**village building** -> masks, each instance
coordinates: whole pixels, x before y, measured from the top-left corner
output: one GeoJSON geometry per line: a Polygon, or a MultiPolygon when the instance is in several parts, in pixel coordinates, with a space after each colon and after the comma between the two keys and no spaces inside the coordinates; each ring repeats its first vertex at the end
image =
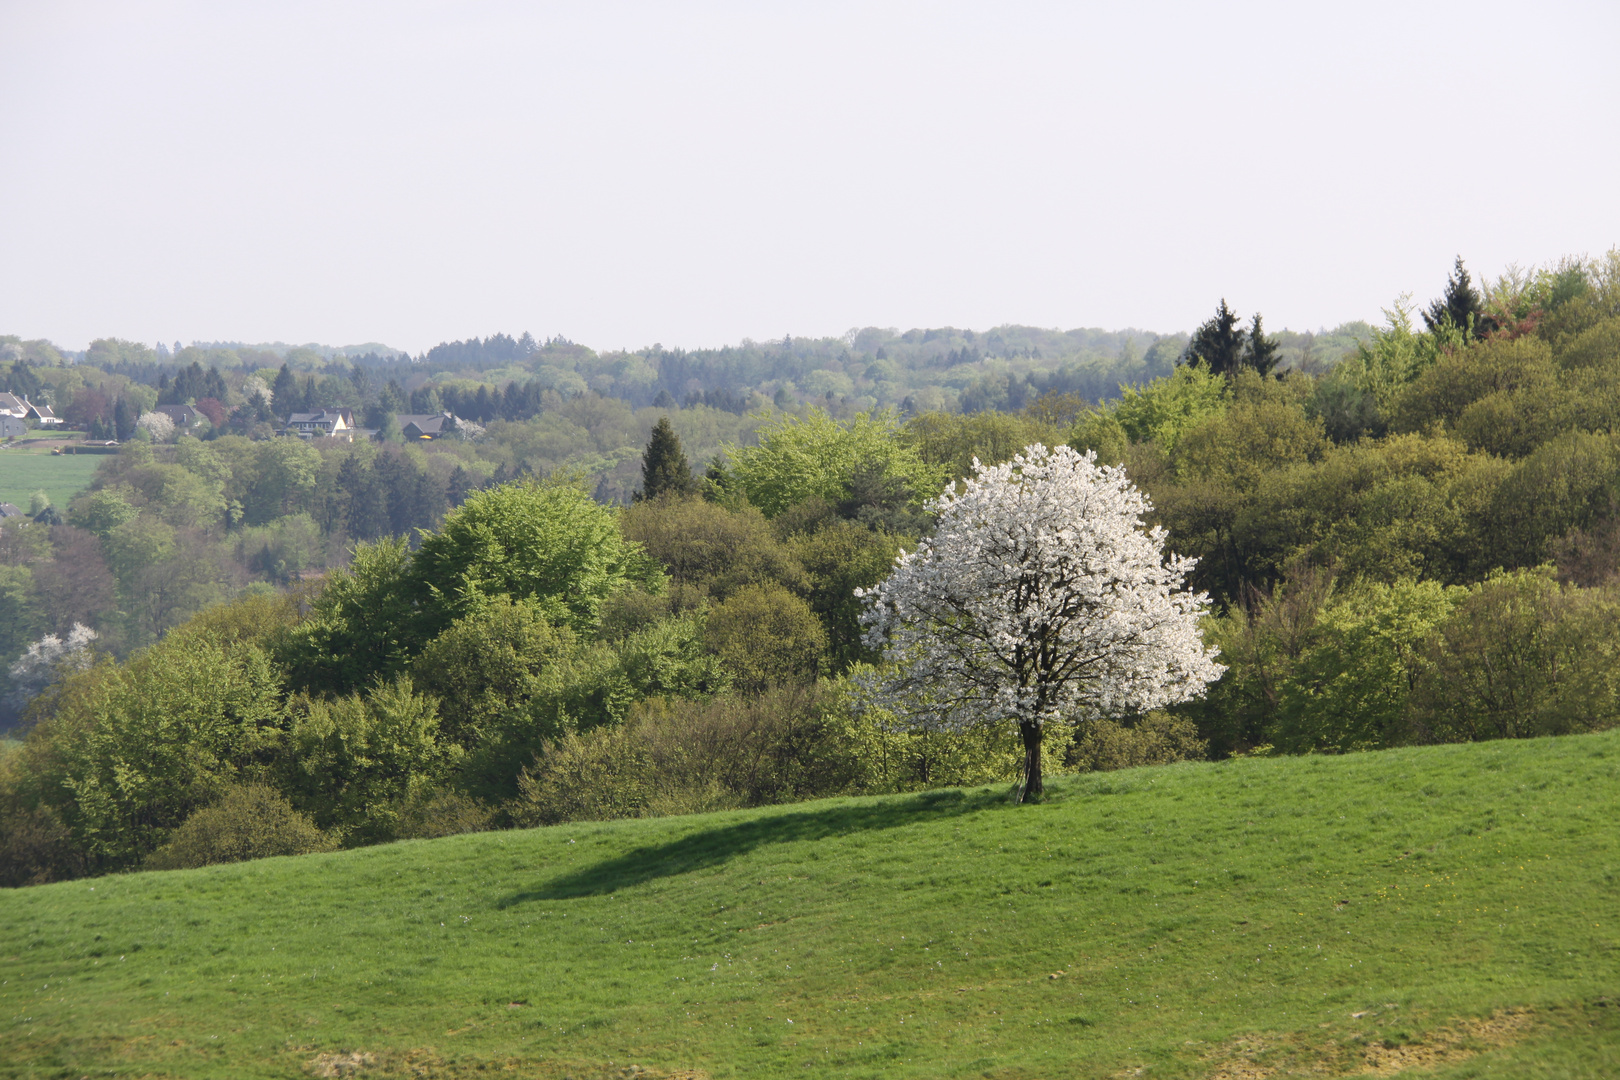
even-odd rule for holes
{"type": "Polygon", "coordinates": [[[349,408],[327,408],[311,412],[291,414],[283,430],[283,434],[309,439],[320,437],[330,437],[349,441],[353,440],[356,426],[352,412],[349,408]]]}

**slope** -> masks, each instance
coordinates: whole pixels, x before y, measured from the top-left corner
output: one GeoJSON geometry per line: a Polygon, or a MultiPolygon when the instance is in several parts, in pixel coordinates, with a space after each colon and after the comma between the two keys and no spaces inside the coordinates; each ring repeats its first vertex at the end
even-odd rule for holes
{"type": "Polygon", "coordinates": [[[496,833],[190,871],[85,880],[0,894],[0,1076],[465,1076],[505,1070],[521,1076],[954,1077],[1389,1075],[1421,1065],[1448,1077],[1620,1075],[1619,839],[1612,823],[1620,798],[1620,730],[1599,735],[1405,750],[1334,758],[1255,759],[1082,776],[1058,782],[1045,804],[1016,808],[992,790],[829,801],[765,810],[496,833]]]}

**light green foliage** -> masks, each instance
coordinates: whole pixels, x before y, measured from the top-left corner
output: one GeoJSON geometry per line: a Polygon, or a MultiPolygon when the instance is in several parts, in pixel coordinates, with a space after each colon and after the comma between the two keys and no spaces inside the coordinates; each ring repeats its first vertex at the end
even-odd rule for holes
{"type": "Polygon", "coordinates": [[[1154,442],[1168,452],[1175,449],[1185,431],[1206,418],[1223,413],[1231,399],[1229,380],[1212,372],[1202,363],[1179,365],[1172,374],[1151,380],[1144,386],[1121,386],[1121,398],[1079,417],[1070,438],[1070,445],[1078,449],[1097,449],[1100,456],[1111,456],[1124,448],[1116,448],[1115,426],[1132,442],[1154,442]]]}
{"type": "Polygon", "coordinates": [[[122,493],[115,489],[103,489],[91,493],[74,502],[68,517],[70,523],[91,532],[104,539],[116,528],[134,519],[139,512],[122,493]]]}
{"type": "Polygon", "coordinates": [[[746,586],[710,611],[704,633],[707,644],[742,688],[756,692],[771,684],[813,680],[820,670],[828,644],[826,632],[806,602],[778,585],[746,586]]]}
{"type": "Polygon", "coordinates": [[[636,545],[625,541],[613,511],[598,504],[576,486],[528,482],[478,492],[447,517],[440,531],[424,538],[411,568],[426,626],[439,627],[474,609],[487,597],[501,595],[536,601],[552,619],[586,632],[595,622],[603,599],[636,583],[657,589],[663,575],[636,545]]]}
{"type": "Polygon", "coordinates": [[[146,857],[145,868],[157,870],[193,868],[277,856],[297,855],[334,849],[336,842],[321,832],[307,816],[297,812],[280,793],[265,784],[253,783],[230,786],[218,801],[193,813],[174,833],[169,841],[146,857]]]}
{"type": "Polygon", "coordinates": [[[662,565],[673,585],[684,586],[721,601],[743,586],[775,583],[800,593],[810,585],[805,571],[788,547],[779,542],[762,513],[755,507],[743,506],[733,509],[703,499],[670,497],[639,502],[621,511],[620,518],[625,537],[662,565]]]}
{"type": "Polygon", "coordinates": [[[576,648],[575,636],[568,627],[554,625],[537,602],[497,596],[452,624],[425,647],[412,665],[418,687],[439,698],[445,738],[467,748],[529,718],[530,701],[555,698],[564,688],[568,663],[576,648]]]}
{"type": "MultiPolygon", "coordinates": [[[[1433,366],[1443,344],[1456,346],[1461,344],[1460,336],[1442,342],[1414,328],[1412,317],[1413,307],[1408,294],[1396,299],[1393,309],[1384,309],[1385,325],[1375,330],[1371,342],[1361,342],[1354,358],[1342,362],[1335,371],[1335,378],[1348,379],[1359,389],[1372,397],[1381,412],[1387,416],[1405,389],[1433,366]]],[[[1453,336],[1461,333],[1452,327],[1453,336]]]]}
{"type": "Polygon", "coordinates": [[[25,565],[0,564],[0,686],[6,685],[6,671],[12,662],[36,636],[42,624],[34,597],[34,577],[32,569],[25,565]]]}
{"type": "Polygon", "coordinates": [[[758,431],[759,445],[752,447],[727,446],[731,477],[749,501],[771,518],[795,504],[813,497],[836,503],[844,497],[851,479],[861,467],[880,466],[885,475],[904,481],[917,501],[935,496],[943,487],[947,474],[943,467],[926,462],[916,447],[901,439],[901,425],[893,412],[862,413],[843,423],[816,408],[801,417],[780,414],[767,420],[758,431]]]}
{"type": "Polygon", "coordinates": [[[1450,613],[1457,597],[1435,581],[1406,582],[1389,585],[1370,585],[1346,593],[1327,606],[1316,621],[1311,642],[1279,690],[1278,716],[1272,735],[1278,748],[1291,752],[1318,750],[1345,751],[1373,749],[1405,742],[1408,698],[1427,665],[1423,643],[1450,613]]]}
{"type": "Polygon", "coordinates": [[[1056,445],[1064,441],[1064,431],[1057,424],[1028,416],[994,412],[983,412],[965,415],[930,412],[913,417],[904,424],[903,438],[914,446],[925,463],[944,469],[948,480],[957,481],[973,474],[975,458],[987,465],[1004,463],[1030,444],[1056,445]]]}
{"type": "Polygon", "coordinates": [[[687,698],[703,697],[729,689],[732,677],[720,660],[706,651],[703,645],[705,616],[700,612],[666,619],[631,636],[618,648],[619,667],[638,699],[656,696],[687,698]]]}
{"type": "Polygon", "coordinates": [[[299,809],[311,815],[317,824],[354,844],[392,839],[405,801],[441,781],[461,755],[459,747],[441,742],[436,700],[415,691],[408,677],[402,676],[391,682],[374,684],[364,695],[352,694],[333,699],[303,699],[293,704],[291,726],[276,770],[282,786],[299,809]]]}
{"type": "Polygon", "coordinates": [[[69,696],[45,725],[40,738],[56,736],[50,774],[35,778],[48,787],[53,785],[72,802],[58,806],[83,850],[105,867],[114,868],[138,862],[199,807],[212,801],[229,784],[248,776],[274,752],[285,723],[278,673],[258,645],[228,645],[207,632],[176,632],[117,670],[97,670],[75,677],[89,684],[86,695],[69,696]]]}
{"type": "Polygon", "coordinates": [[[1602,729],[1620,724],[1620,598],[1613,589],[1585,589],[1558,583],[1549,567],[1497,574],[1456,596],[1454,612],[1428,643],[1412,703],[1412,740],[1443,742],[1543,736],[1602,729]]]}
{"type": "Polygon", "coordinates": [[[1445,354],[1402,392],[1389,411],[1394,430],[1419,432],[1437,424],[1452,428],[1472,447],[1505,456],[1522,457],[1567,425],[1571,404],[1561,386],[1549,346],[1535,337],[1507,340],[1487,340],[1445,354]]]}

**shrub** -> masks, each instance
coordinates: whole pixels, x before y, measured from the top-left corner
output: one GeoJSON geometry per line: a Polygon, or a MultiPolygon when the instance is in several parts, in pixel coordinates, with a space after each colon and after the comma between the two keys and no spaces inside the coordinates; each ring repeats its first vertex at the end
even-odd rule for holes
{"type": "Polygon", "coordinates": [[[627,722],[567,736],[548,744],[519,780],[519,798],[508,806],[512,819],[522,825],[682,813],[785,802],[839,793],[858,786],[867,767],[843,727],[837,703],[815,687],[775,687],[753,697],[722,697],[701,701],[657,697],[635,706],[627,722]]]}
{"type": "Polygon", "coordinates": [[[1081,770],[1102,771],[1191,760],[1203,760],[1207,755],[1208,742],[1200,738],[1196,726],[1191,720],[1155,710],[1144,715],[1131,724],[1105,718],[1094,719],[1082,729],[1073,746],[1072,763],[1081,770]]]}
{"type": "Polygon", "coordinates": [[[252,783],[230,787],[217,802],[192,814],[174,833],[168,842],[151,853],[144,864],[150,869],[182,869],[275,856],[303,854],[334,849],[337,843],[318,829],[308,817],[296,811],[284,797],[267,785],[252,783]]]}
{"type": "Polygon", "coordinates": [[[463,793],[451,791],[424,792],[412,793],[398,813],[397,839],[429,839],[489,830],[493,827],[496,811],[486,804],[463,793]]]}

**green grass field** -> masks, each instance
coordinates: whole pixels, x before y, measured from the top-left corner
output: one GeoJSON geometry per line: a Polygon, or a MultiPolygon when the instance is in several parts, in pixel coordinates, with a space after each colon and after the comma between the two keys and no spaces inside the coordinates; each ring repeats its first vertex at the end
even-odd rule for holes
{"type": "Polygon", "coordinates": [[[0,450],[0,502],[11,502],[27,511],[33,492],[44,490],[54,505],[64,514],[71,499],[89,485],[97,467],[105,458],[101,455],[51,455],[48,450],[37,452],[15,449],[0,450]]]}
{"type": "Polygon", "coordinates": [[[1045,804],[1016,808],[993,790],[827,801],[766,810],[475,835],[185,872],[135,874],[0,893],[0,1077],[464,1077],[493,1072],[528,1077],[1238,1077],[1423,1074],[1450,1078],[1620,1076],[1620,730],[1598,735],[1309,758],[1244,760],[1088,775],[1059,782],[1045,804]]]}

